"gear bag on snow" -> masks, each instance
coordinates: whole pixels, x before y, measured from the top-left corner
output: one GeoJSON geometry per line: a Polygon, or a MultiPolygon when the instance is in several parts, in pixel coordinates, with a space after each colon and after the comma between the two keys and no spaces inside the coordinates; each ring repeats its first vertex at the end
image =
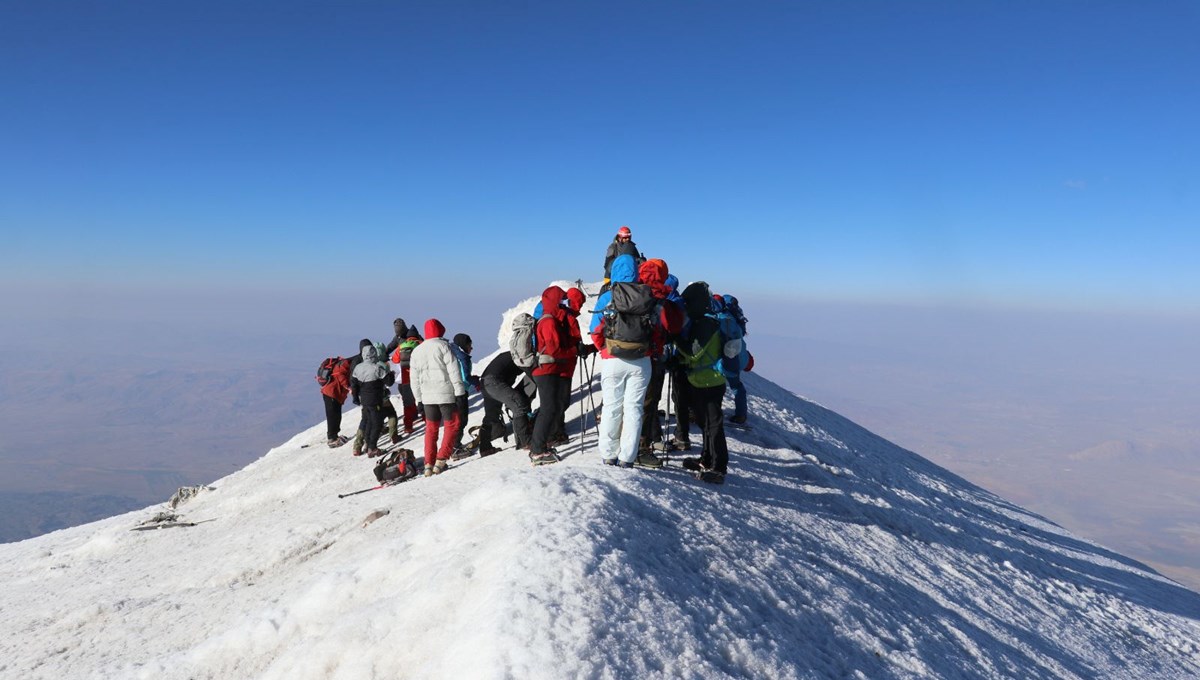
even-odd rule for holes
{"type": "Polygon", "coordinates": [[[374,473],[378,481],[382,483],[404,478],[415,476],[416,472],[416,462],[414,452],[409,449],[400,448],[388,453],[375,464],[374,473]]]}
{"type": "Polygon", "coordinates": [[[523,369],[530,369],[536,366],[537,361],[535,344],[535,320],[533,316],[527,313],[520,313],[513,318],[512,325],[512,332],[510,336],[510,348],[512,359],[517,366],[523,369]]]}
{"type": "Polygon", "coordinates": [[[604,329],[605,347],[610,355],[614,357],[633,359],[645,356],[650,349],[654,327],[656,322],[655,313],[658,303],[649,286],[643,284],[627,282],[614,282],[611,288],[611,300],[604,310],[604,329]]]}
{"type": "Polygon", "coordinates": [[[320,386],[324,387],[332,381],[333,372],[340,363],[346,360],[339,356],[327,358],[321,362],[315,377],[320,386]]]}

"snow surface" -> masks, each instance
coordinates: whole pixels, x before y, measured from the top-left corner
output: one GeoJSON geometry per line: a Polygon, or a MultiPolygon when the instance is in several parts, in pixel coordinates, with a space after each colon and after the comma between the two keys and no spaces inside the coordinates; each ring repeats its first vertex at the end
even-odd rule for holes
{"type": "MultiPolygon", "coordinates": [[[[1200,595],[994,495],[755,374],[748,374],[753,430],[728,429],[731,471],[724,487],[698,483],[673,463],[662,471],[622,470],[599,464],[594,430],[580,444],[578,398],[572,403],[564,462],[536,469],[509,444],[495,457],[464,459],[439,476],[340,499],[338,494],[375,485],[370,462],[324,446],[323,421],[177,508],[196,527],[129,531],[162,508],[150,508],[0,547],[0,678],[355,678],[1200,678],[1200,595]]],[[[532,308],[532,298],[505,313],[498,339],[504,347],[511,315],[532,308]]],[[[354,433],[357,409],[344,418],[343,434],[354,433]]],[[[472,424],[482,418],[480,399],[472,397],[472,424]]],[[[420,431],[402,445],[420,451],[420,431]]]]}

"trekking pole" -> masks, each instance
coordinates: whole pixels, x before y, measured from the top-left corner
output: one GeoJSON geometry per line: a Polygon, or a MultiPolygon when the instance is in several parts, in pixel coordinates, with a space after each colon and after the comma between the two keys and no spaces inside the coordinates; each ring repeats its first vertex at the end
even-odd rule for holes
{"type": "Polygon", "coordinates": [[[384,488],[385,484],[380,484],[380,485],[348,493],[342,494],[338,494],[338,498],[340,499],[351,496],[360,494],[379,489],[384,488]]]}
{"type": "Polygon", "coordinates": [[[662,430],[663,442],[663,461],[664,467],[669,463],[670,457],[669,452],[672,445],[668,437],[669,426],[671,421],[671,409],[673,398],[673,372],[668,369],[667,376],[667,394],[668,398],[666,406],[666,420],[663,424],[662,430]]]}
{"type": "Polygon", "coordinates": [[[592,417],[593,427],[599,440],[598,426],[596,424],[596,404],[594,398],[594,392],[592,386],[594,375],[595,354],[592,354],[591,363],[587,366],[588,386],[588,393],[589,407],[592,412],[592,417]]]}

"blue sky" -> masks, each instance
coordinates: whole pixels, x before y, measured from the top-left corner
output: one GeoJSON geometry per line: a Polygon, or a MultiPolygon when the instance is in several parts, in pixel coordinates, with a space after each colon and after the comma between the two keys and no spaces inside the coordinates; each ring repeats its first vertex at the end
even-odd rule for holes
{"type": "Polygon", "coordinates": [[[776,289],[786,271],[795,289],[775,292],[802,298],[1200,310],[1200,134],[1200,6],[1190,2],[752,2],[748,3],[56,2],[17,1],[0,6],[0,187],[0,223],[9,257],[1,279],[8,285],[360,289],[379,276],[460,290],[499,285],[534,293],[550,278],[599,279],[603,248],[618,224],[629,224],[645,253],[665,258],[684,280],[703,278],[741,294],[776,289]]]}

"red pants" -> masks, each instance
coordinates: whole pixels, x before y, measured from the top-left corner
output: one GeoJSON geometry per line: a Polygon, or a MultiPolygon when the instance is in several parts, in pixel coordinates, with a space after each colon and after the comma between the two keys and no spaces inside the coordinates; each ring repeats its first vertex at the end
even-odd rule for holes
{"type": "Polygon", "coordinates": [[[424,405],[425,417],[424,454],[426,466],[433,465],[436,460],[449,460],[457,434],[461,427],[461,421],[457,404],[444,404],[424,405]],[[438,443],[438,433],[444,427],[444,431],[440,447],[438,443]]]}

